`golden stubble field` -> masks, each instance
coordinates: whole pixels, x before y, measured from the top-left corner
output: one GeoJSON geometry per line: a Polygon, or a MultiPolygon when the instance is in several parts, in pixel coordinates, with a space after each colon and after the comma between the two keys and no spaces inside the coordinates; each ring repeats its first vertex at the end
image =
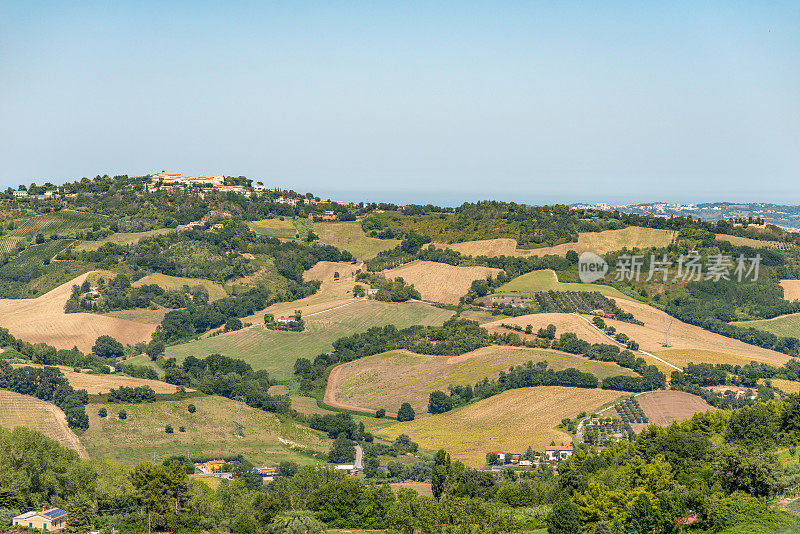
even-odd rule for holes
{"type": "Polygon", "coordinates": [[[493,268],[477,266],[464,267],[454,266],[442,263],[423,261],[415,261],[396,268],[384,271],[383,274],[388,278],[402,277],[406,283],[413,284],[420,293],[423,300],[452,304],[457,304],[462,296],[466,295],[473,281],[484,279],[490,275],[495,276],[502,270],[493,268]]]}
{"type": "Polygon", "coordinates": [[[78,452],[81,457],[88,458],[88,454],[77,437],[68,426],[64,413],[54,404],[26,395],[0,389],[0,426],[11,429],[17,426],[23,426],[40,432],[57,441],[62,445],[78,452]]]}
{"type": "Polygon", "coordinates": [[[512,366],[523,365],[530,361],[537,362],[546,361],[550,369],[559,370],[572,367],[584,372],[589,372],[601,378],[614,375],[635,375],[632,371],[612,363],[594,361],[578,356],[556,351],[504,346],[490,346],[457,356],[442,356],[422,355],[403,350],[394,351],[358,359],[335,367],[330,373],[324,399],[326,404],[336,407],[373,412],[382,407],[391,415],[395,414],[402,402],[410,402],[418,416],[427,412],[429,394],[436,390],[447,391],[450,385],[472,385],[486,377],[491,379],[512,366]]]}
{"type": "Polygon", "coordinates": [[[132,344],[149,341],[157,325],[141,323],[129,320],[87,313],[64,314],[64,306],[71,293],[73,284],[80,285],[86,278],[94,273],[89,271],[35,299],[0,299],[0,326],[7,328],[14,336],[32,343],[46,343],[61,349],[70,349],[76,346],[83,352],[90,352],[98,336],[107,334],[124,344],[132,344]]]}
{"type": "MultiPolygon", "coordinates": [[[[108,393],[111,388],[117,388],[121,386],[130,387],[149,386],[156,394],[164,394],[175,393],[179,387],[162,381],[145,379],[115,374],[96,374],[83,372],[77,373],[71,367],[63,366],[53,366],[59,368],[67,379],[72,387],[77,390],[84,389],[91,395],[108,393]]],[[[23,363],[24,364],[12,364],[13,367],[43,367],[43,365],[23,363]]],[[[192,391],[190,388],[186,391],[192,391]]]]}
{"type": "MultiPolygon", "coordinates": [[[[642,350],[652,353],[681,368],[688,363],[726,363],[743,365],[752,361],[781,365],[790,359],[787,355],[752,345],[708,331],[673,318],[670,330],[670,348],[663,345],[665,323],[669,321],[669,316],[664,312],[641,302],[623,299],[615,299],[619,307],[633,314],[635,318],[645,323],[643,326],[605,318],[606,325],[614,326],[618,332],[624,333],[639,344],[642,350]]],[[[488,331],[509,332],[500,326],[502,322],[523,326],[531,324],[535,331],[550,324],[556,325],[556,337],[566,332],[574,332],[580,338],[592,343],[610,343],[612,342],[584,320],[572,314],[556,313],[546,313],[528,315],[491,322],[483,325],[488,331]]],[[[668,375],[674,370],[651,358],[642,355],[648,362],[656,365],[668,375]]],[[[590,321],[592,316],[584,316],[590,321]]]]}
{"type": "Polygon", "coordinates": [[[523,454],[529,447],[541,451],[552,442],[568,444],[573,440],[571,436],[555,428],[564,418],[574,418],[582,411],[591,412],[620,398],[619,392],[597,389],[587,389],[547,386],[510,390],[467,406],[442,414],[423,417],[409,422],[397,423],[375,431],[378,436],[394,439],[401,434],[406,434],[424,448],[430,450],[446,449],[456,459],[463,461],[469,466],[478,467],[484,465],[486,452],[498,451],[523,454]]]}
{"type": "Polygon", "coordinates": [[[530,249],[518,249],[516,239],[503,238],[473,241],[445,245],[436,244],[440,247],[447,247],[467,255],[504,256],[531,256],[535,255],[541,257],[548,254],[565,255],[570,249],[579,253],[589,251],[600,254],[625,248],[643,248],[667,246],[672,240],[672,231],[666,230],[637,227],[628,227],[618,230],[608,230],[600,232],[592,232],[580,233],[577,242],[560,244],[555,246],[530,249]]]}

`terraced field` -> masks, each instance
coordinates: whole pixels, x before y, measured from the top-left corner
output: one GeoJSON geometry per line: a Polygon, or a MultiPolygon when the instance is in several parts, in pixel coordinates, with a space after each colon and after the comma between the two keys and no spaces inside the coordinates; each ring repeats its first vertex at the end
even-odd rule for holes
{"type": "Polygon", "coordinates": [[[331,442],[321,434],[290,421],[283,423],[273,414],[243,405],[244,437],[238,438],[233,434],[237,411],[237,402],[213,395],[177,401],[158,401],[153,403],[131,404],[122,403],[102,404],[94,403],[87,406],[91,426],[80,438],[91,458],[101,458],[131,465],[145,461],[153,461],[154,452],[157,463],[172,455],[182,454],[218,456],[242,454],[257,464],[275,465],[281,461],[288,460],[304,464],[313,463],[309,457],[292,450],[292,443],[299,443],[308,449],[327,452],[331,442]],[[97,412],[102,406],[108,410],[108,417],[100,418],[97,412]],[[121,408],[127,412],[127,419],[121,420],[116,416],[121,408]],[[191,402],[197,409],[193,415],[188,412],[187,407],[191,402]],[[164,431],[167,424],[173,425],[174,433],[169,434],[164,431]],[[185,432],[178,430],[182,426],[185,432]]]}
{"type": "Polygon", "coordinates": [[[509,297],[528,297],[533,293],[543,291],[595,291],[609,297],[628,299],[632,298],[622,293],[614,287],[598,284],[570,283],[559,282],[555,271],[549,269],[545,270],[533,271],[520,276],[501,286],[493,295],[498,298],[509,297]]]}
{"type": "Polygon", "coordinates": [[[582,411],[591,412],[620,398],[619,392],[597,389],[584,389],[550,386],[510,390],[470,405],[441,414],[422,417],[409,422],[397,423],[375,431],[378,436],[393,439],[402,434],[406,434],[424,448],[430,450],[446,449],[455,458],[472,467],[484,466],[486,452],[499,450],[515,453],[524,453],[529,446],[540,451],[552,442],[568,444],[572,441],[571,436],[555,428],[563,418],[574,418],[582,411]]]}
{"type": "Polygon", "coordinates": [[[190,287],[201,286],[205,288],[208,292],[210,301],[226,297],[227,293],[221,284],[204,279],[180,277],[166,275],[159,273],[152,273],[131,284],[137,287],[147,284],[155,284],[167,290],[179,290],[185,285],[190,287]]]}
{"type": "Polygon", "coordinates": [[[365,234],[359,222],[316,222],[313,230],[320,238],[320,242],[348,251],[356,258],[363,261],[373,258],[381,251],[392,249],[398,245],[401,241],[393,239],[380,239],[369,237],[365,234]]]}
{"type": "Polygon", "coordinates": [[[416,413],[421,414],[427,412],[428,396],[434,390],[446,391],[449,385],[472,385],[486,377],[493,378],[511,366],[523,365],[529,361],[537,362],[547,361],[549,368],[557,370],[573,367],[596,375],[601,378],[614,375],[636,376],[632,371],[612,363],[592,361],[578,356],[555,351],[503,346],[489,346],[463,355],[448,357],[415,354],[407,351],[394,351],[363,358],[337,366],[331,371],[325,396],[325,404],[338,407],[374,411],[382,407],[392,414],[396,412],[402,402],[410,402],[416,413]]]}
{"type": "Polygon", "coordinates": [[[17,228],[0,239],[0,252],[10,252],[20,240],[24,239],[30,242],[39,232],[46,237],[56,234],[60,236],[74,236],[76,231],[90,229],[95,222],[105,222],[107,218],[100,215],[69,210],[63,210],[59,212],[34,216],[28,219],[17,228]]]}
{"type": "Polygon", "coordinates": [[[304,357],[312,359],[322,353],[332,350],[332,342],[341,337],[364,331],[373,326],[381,326],[389,324],[402,328],[417,324],[428,325],[442,325],[453,313],[421,302],[391,303],[351,299],[342,307],[306,316],[306,330],[302,332],[271,331],[263,327],[263,315],[259,324],[241,331],[219,335],[167,348],[167,357],[174,357],[179,361],[190,355],[202,357],[215,353],[242,359],[257,369],[265,369],[278,380],[289,380],[296,358],[304,357]]]}
{"type": "Polygon", "coordinates": [[[11,429],[17,426],[23,426],[38,431],[55,440],[65,447],[75,450],[84,458],[88,457],[86,451],[76,436],[68,426],[63,412],[54,404],[40,400],[34,397],[0,389],[0,426],[11,429]]]}
{"type": "Polygon", "coordinates": [[[383,272],[386,277],[392,279],[402,277],[406,283],[414,285],[424,300],[452,304],[457,304],[462,296],[466,295],[473,281],[484,279],[490,275],[495,276],[502,270],[493,268],[476,266],[466,267],[453,266],[443,263],[424,261],[415,261],[383,272]]]}

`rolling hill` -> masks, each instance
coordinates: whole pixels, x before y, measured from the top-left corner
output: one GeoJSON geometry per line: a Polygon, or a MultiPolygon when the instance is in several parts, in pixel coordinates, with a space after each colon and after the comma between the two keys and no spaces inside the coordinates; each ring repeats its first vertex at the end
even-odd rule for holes
{"type": "Polygon", "coordinates": [[[339,365],[330,372],[324,403],[336,407],[374,411],[382,407],[389,413],[395,413],[402,402],[410,402],[417,415],[427,412],[429,394],[435,390],[447,391],[449,385],[472,385],[486,377],[493,378],[513,365],[522,365],[530,361],[537,362],[546,361],[549,368],[556,370],[572,367],[584,372],[590,372],[601,378],[614,375],[636,376],[632,371],[612,363],[592,361],[582,357],[556,351],[503,346],[490,346],[458,356],[434,356],[417,354],[402,350],[379,354],[339,365]]]}
{"type": "Polygon", "coordinates": [[[553,386],[509,390],[484,400],[442,414],[423,417],[409,422],[397,423],[376,431],[379,436],[393,439],[404,433],[425,448],[431,450],[445,449],[455,458],[475,468],[484,465],[486,452],[499,451],[524,453],[528,447],[541,451],[552,442],[568,444],[573,440],[571,436],[555,428],[563,418],[573,418],[583,411],[590,412],[621,397],[619,392],[597,389],[582,389],[553,386]]]}

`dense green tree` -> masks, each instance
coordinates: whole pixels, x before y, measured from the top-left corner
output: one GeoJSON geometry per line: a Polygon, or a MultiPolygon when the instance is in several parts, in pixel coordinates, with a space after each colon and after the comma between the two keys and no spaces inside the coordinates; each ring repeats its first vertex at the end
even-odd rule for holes
{"type": "Polygon", "coordinates": [[[340,433],[336,438],[328,455],[329,462],[336,464],[344,464],[354,461],[356,453],[354,445],[351,439],[349,439],[345,433],[340,433]]]}
{"type": "Polygon", "coordinates": [[[69,533],[80,534],[84,534],[90,530],[94,522],[95,514],[95,504],[91,498],[83,493],[79,493],[70,497],[65,508],[67,512],[66,531],[69,533]]]}
{"type": "Polygon", "coordinates": [[[726,492],[743,491],[757,497],[768,497],[775,494],[780,488],[779,479],[780,467],[774,454],[757,449],[732,446],[724,446],[718,453],[715,465],[716,477],[726,492]]]}
{"type": "Polygon", "coordinates": [[[569,500],[562,500],[555,503],[547,517],[547,528],[548,534],[578,534],[580,531],[580,519],[578,507],[569,500]]]}
{"type": "Polygon", "coordinates": [[[407,402],[403,402],[398,411],[397,418],[398,422],[412,421],[415,417],[415,412],[412,406],[407,402]]]}
{"type": "Polygon", "coordinates": [[[124,357],[124,348],[122,344],[111,336],[106,335],[100,335],[97,339],[94,346],[92,348],[92,352],[98,356],[104,358],[114,359],[124,357]]]}

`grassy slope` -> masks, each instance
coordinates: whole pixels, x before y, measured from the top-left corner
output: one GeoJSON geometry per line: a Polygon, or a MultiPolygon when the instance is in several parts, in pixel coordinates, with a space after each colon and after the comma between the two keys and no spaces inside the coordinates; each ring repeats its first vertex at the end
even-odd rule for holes
{"type": "Polygon", "coordinates": [[[732,324],[745,327],[751,327],[772,333],[778,336],[789,337],[800,337],[800,313],[796,313],[777,317],[772,319],[733,322],[732,324]]]}
{"type": "Polygon", "coordinates": [[[342,250],[346,250],[359,260],[373,259],[379,252],[396,247],[400,241],[392,239],[379,239],[366,236],[359,222],[319,222],[314,224],[314,231],[320,238],[320,242],[337,247],[342,250]]]}
{"type": "Polygon", "coordinates": [[[285,219],[276,218],[272,219],[267,219],[256,221],[248,222],[248,226],[255,232],[260,235],[282,239],[294,239],[297,234],[297,230],[295,227],[291,218],[285,219]]]}
{"type": "Polygon", "coordinates": [[[569,283],[559,282],[554,271],[550,270],[541,270],[527,273],[516,278],[500,287],[494,294],[498,296],[514,296],[515,294],[554,290],[555,291],[596,291],[606,296],[625,299],[629,298],[613,287],[597,284],[569,283]]]}
{"type": "Polygon", "coordinates": [[[382,408],[394,413],[403,401],[410,402],[418,414],[426,412],[429,394],[436,389],[446,391],[448,386],[474,384],[486,377],[496,377],[501,370],[506,370],[513,365],[522,365],[528,362],[547,361],[550,368],[558,370],[571,367],[594,374],[601,378],[614,375],[636,375],[631,371],[612,363],[592,361],[579,356],[547,350],[500,346],[491,346],[459,356],[449,357],[421,355],[403,351],[395,351],[364,358],[343,364],[335,370],[337,381],[329,380],[329,395],[335,395],[335,400],[341,403],[371,410],[382,408]]]}
{"type": "Polygon", "coordinates": [[[146,284],[156,284],[167,290],[175,290],[180,289],[187,284],[190,288],[199,285],[204,287],[208,291],[210,300],[214,300],[228,296],[222,285],[205,279],[170,276],[159,273],[154,273],[146,276],[137,281],[133,285],[137,287],[146,284]]]}
{"type": "Polygon", "coordinates": [[[513,453],[524,453],[529,445],[535,450],[542,450],[553,441],[566,444],[571,442],[571,436],[553,428],[564,418],[574,418],[582,411],[590,412],[619,398],[619,392],[551,386],[510,390],[495,396],[443,414],[418,418],[413,421],[395,424],[377,431],[379,436],[393,439],[404,433],[425,449],[434,450],[444,448],[456,459],[462,460],[468,465],[477,467],[484,464],[486,453],[500,450],[513,453]]]}
{"type": "Polygon", "coordinates": [[[141,240],[152,236],[159,235],[173,231],[175,229],[163,228],[141,232],[126,232],[116,233],[102,239],[95,241],[88,241],[82,242],[75,247],[75,250],[79,251],[88,250],[86,251],[96,250],[106,243],[112,243],[122,245],[134,244],[141,240]]]}
{"type": "Polygon", "coordinates": [[[237,411],[236,402],[221,397],[209,396],[176,401],[158,401],[154,403],[130,404],[90,404],[87,408],[91,426],[80,438],[92,458],[99,458],[133,464],[144,461],[152,461],[155,451],[157,463],[171,455],[182,454],[199,455],[231,455],[241,453],[255,463],[275,464],[284,459],[310,464],[311,458],[292,451],[289,445],[282,443],[279,438],[316,450],[327,451],[330,442],[319,433],[290,422],[283,423],[273,414],[245,406],[242,410],[245,431],[242,439],[233,435],[237,411]],[[109,416],[100,419],[97,411],[106,406],[109,416]],[[127,411],[127,419],[121,420],[116,416],[120,409],[127,411]],[[196,405],[197,412],[191,415],[187,409],[189,403],[196,405]],[[174,429],[173,435],[165,432],[165,424],[171,424],[174,429]],[[179,426],[185,426],[186,432],[179,432],[179,426]]]}
{"type": "Polygon", "coordinates": [[[375,301],[354,301],[346,307],[324,312],[307,318],[305,332],[283,332],[267,330],[262,326],[255,326],[241,331],[203,339],[167,348],[167,357],[175,357],[180,361],[190,355],[201,357],[216,353],[245,360],[257,369],[267,369],[276,379],[285,380],[290,378],[293,364],[297,358],[304,357],[312,359],[318,355],[332,350],[332,342],[341,337],[364,331],[371,327],[392,324],[400,328],[418,324],[428,325],[441,324],[451,316],[452,312],[418,302],[398,303],[386,303],[375,301]]]}

